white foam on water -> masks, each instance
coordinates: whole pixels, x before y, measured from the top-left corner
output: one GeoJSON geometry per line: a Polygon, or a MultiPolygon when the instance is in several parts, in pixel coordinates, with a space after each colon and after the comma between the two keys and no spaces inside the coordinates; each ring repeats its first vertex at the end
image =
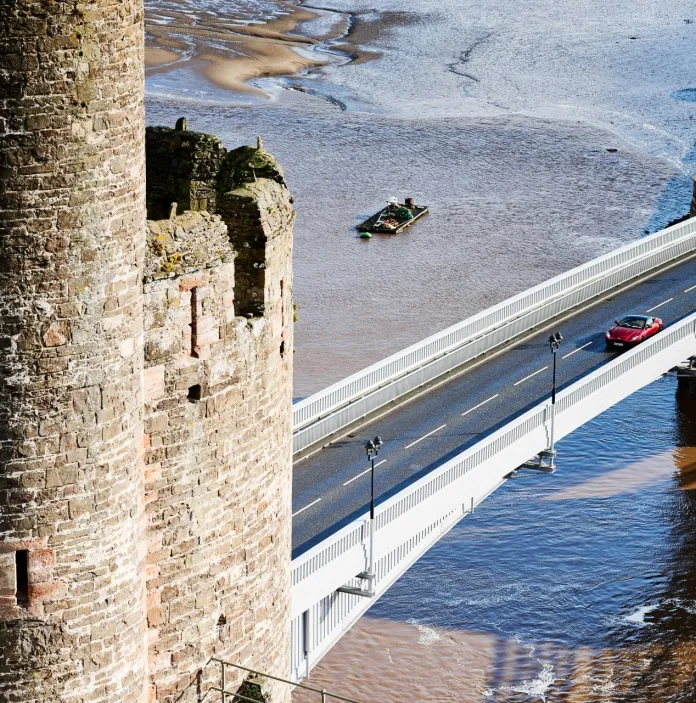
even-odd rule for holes
{"type": "Polygon", "coordinates": [[[521,693],[529,696],[535,700],[546,701],[546,694],[549,690],[556,680],[552,664],[543,663],[541,671],[538,676],[532,679],[525,680],[516,685],[499,687],[494,689],[485,689],[483,695],[487,698],[492,698],[499,693],[521,693]]]}
{"type": "Polygon", "coordinates": [[[537,647],[532,643],[526,642],[518,635],[513,635],[512,640],[529,651],[529,657],[541,665],[541,672],[535,677],[531,679],[526,679],[517,684],[489,689],[483,691],[484,698],[492,698],[498,693],[521,693],[530,696],[533,700],[546,701],[546,694],[555,682],[556,678],[552,664],[543,662],[534,656],[537,647]]]}
{"type": "Polygon", "coordinates": [[[686,601],[682,599],[678,598],[666,600],[666,604],[667,603],[685,611],[689,614],[696,615],[696,601],[686,601]]]}
{"type": "Polygon", "coordinates": [[[432,627],[423,624],[414,619],[407,621],[416,627],[419,632],[418,643],[425,646],[431,646],[433,643],[441,640],[441,635],[432,627]]]}
{"type": "Polygon", "coordinates": [[[629,622],[638,626],[644,626],[649,624],[645,622],[645,616],[649,613],[657,608],[659,604],[649,604],[640,607],[637,610],[623,618],[627,622],[629,622]]]}
{"type": "MultiPolygon", "coordinates": [[[[594,695],[601,696],[602,701],[605,703],[611,703],[612,699],[608,697],[615,693],[617,686],[616,682],[611,679],[607,679],[591,685],[590,692],[594,695]]],[[[613,677],[613,668],[609,675],[613,677]]]]}

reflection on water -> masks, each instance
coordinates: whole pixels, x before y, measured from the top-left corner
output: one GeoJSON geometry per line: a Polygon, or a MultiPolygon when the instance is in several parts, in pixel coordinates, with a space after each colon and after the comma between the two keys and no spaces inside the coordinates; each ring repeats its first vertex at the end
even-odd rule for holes
{"type": "Polygon", "coordinates": [[[696,493],[696,407],[696,392],[677,386],[674,378],[662,378],[577,431],[559,445],[559,470],[554,476],[521,475],[487,500],[473,518],[467,518],[406,573],[315,669],[310,680],[361,700],[416,700],[512,703],[536,701],[586,703],[693,703],[696,699],[696,493]]]}

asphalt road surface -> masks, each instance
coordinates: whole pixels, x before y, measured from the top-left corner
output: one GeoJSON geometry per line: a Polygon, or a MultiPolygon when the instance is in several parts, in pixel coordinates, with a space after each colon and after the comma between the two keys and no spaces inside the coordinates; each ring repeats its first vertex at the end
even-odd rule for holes
{"type": "Polygon", "coordinates": [[[367,440],[379,435],[384,443],[375,464],[375,497],[378,504],[549,396],[551,384],[552,358],[548,343],[549,332],[560,331],[564,337],[557,359],[557,386],[559,390],[615,358],[621,351],[607,351],[603,336],[614,320],[629,314],[648,314],[663,319],[666,327],[696,310],[696,259],[692,259],[616,294],[487,360],[361,427],[319,451],[295,463],[293,478],[293,555],[297,556],[369,509],[370,473],[364,446],[367,440]]]}

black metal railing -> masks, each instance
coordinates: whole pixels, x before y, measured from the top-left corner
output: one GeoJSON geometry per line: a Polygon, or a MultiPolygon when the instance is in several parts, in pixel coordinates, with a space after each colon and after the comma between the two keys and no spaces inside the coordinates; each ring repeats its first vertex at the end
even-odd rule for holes
{"type": "Polygon", "coordinates": [[[239,693],[228,691],[226,687],[227,683],[226,668],[230,667],[253,674],[257,676],[287,684],[293,688],[299,688],[313,692],[319,695],[322,703],[327,703],[327,699],[330,698],[348,703],[359,703],[359,702],[349,698],[332,693],[324,689],[317,688],[304,684],[294,682],[288,679],[272,675],[213,657],[210,662],[220,665],[220,686],[211,686],[210,690],[220,693],[222,703],[237,703],[237,701],[247,701],[251,703],[259,703],[258,699],[251,698],[239,693]]]}

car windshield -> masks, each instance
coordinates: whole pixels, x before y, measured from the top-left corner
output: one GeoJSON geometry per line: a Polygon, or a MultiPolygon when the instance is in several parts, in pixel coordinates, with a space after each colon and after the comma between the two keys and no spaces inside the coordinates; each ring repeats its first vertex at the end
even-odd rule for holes
{"type": "Polygon", "coordinates": [[[636,329],[645,329],[647,320],[641,317],[625,317],[619,322],[619,326],[624,327],[636,329]]]}

